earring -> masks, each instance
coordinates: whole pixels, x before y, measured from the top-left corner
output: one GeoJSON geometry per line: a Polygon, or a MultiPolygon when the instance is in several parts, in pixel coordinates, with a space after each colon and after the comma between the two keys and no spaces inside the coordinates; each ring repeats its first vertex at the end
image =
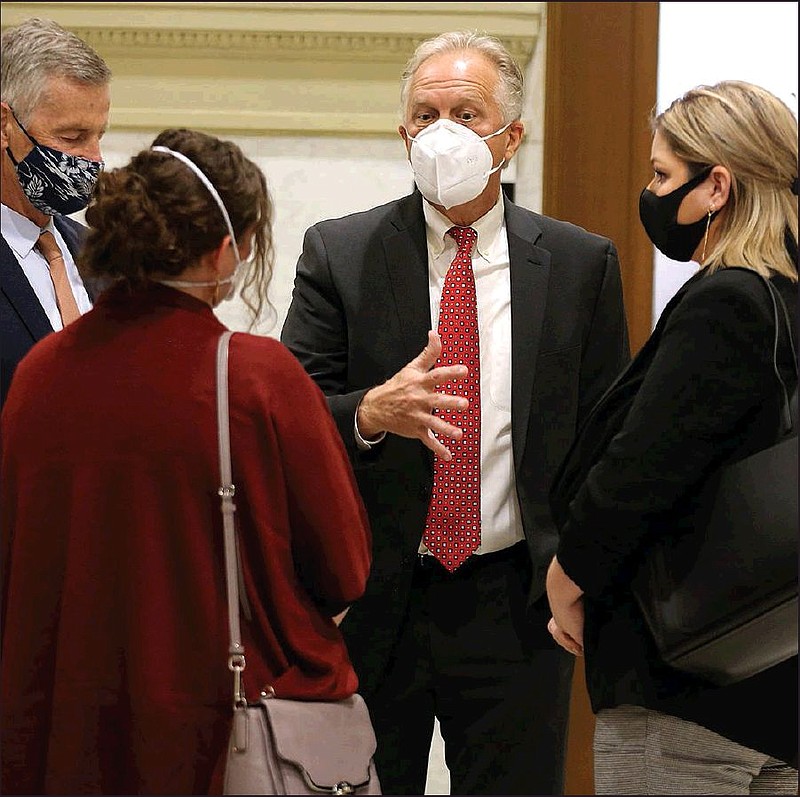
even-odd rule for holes
{"type": "Polygon", "coordinates": [[[212,299],[212,306],[216,307],[219,303],[220,281],[218,275],[215,282],[213,298],[212,299]]]}
{"type": "Polygon", "coordinates": [[[707,221],[703,240],[703,244],[700,262],[703,264],[705,260],[706,250],[709,230],[712,214],[714,211],[713,205],[709,205],[707,213],[707,221]]]}

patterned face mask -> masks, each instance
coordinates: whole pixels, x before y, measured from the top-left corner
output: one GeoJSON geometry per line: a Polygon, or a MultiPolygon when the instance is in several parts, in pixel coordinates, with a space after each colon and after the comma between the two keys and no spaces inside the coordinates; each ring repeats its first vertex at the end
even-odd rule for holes
{"type": "Polygon", "coordinates": [[[99,175],[104,165],[102,161],[95,161],[42,145],[31,136],[12,111],[17,124],[35,147],[19,162],[8,147],[6,151],[14,165],[21,188],[32,205],[47,215],[68,215],[83,210],[88,204],[99,175]]]}

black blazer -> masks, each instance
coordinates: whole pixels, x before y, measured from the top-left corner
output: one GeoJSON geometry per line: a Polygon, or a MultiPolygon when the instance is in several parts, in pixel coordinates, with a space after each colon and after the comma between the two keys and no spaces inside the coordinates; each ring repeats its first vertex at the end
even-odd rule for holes
{"type": "MultiPolygon", "coordinates": [[[[733,686],[714,688],[662,665],[628,587],[651,537],[695,531],[691,523],[693,499],[716,468],[763,449],[774,442],[784,396],[773,369],[775,330],[772,302],[761,280],[744,268],[725,268],[708,275],[701,271],[688,280],[666,306],[651,336],[630,365],[595,408],[570,451],[552,488],[552,507],[561,535],[557,557],[567,573],[586,593],[584,643],[587,685],[594,711],[625,704],[641,705],[693,721],[739,743],[791,763],[797,760],[797,658],[733,686]]],[[[782,316],[777,363],[790,393],[798,380],[784,320],[782,316]]],[[[772,280],[785,302],[796,334],[797,284],[777,275],[772,280]]]]}
{"type": "MultiPolygon", "coordinates": [[[[12,376],[19,362],[35,343],[54,330],[35,293],[6,240],[2,238],[0,242],[0,329],[2,333],[2,355],[0,363],[0,407],[4,404],[12,376]]],[[[54,223],[64,239],[74,259],[85,236],[86,227],[67,217],[54,216],[54,223]]]]}
{"type": "MultiPolygon", "coordinates": [[[[403,615],[416,555],[423,531],[432,484],[432,453],[418,440],[391,435],[367,453],[357,449],[354,437],[354,411],[366,390],[387,380],[422,351],[431,325],[426,234],[421,195],[417,191],[404,198],[348,217],[320,222],[306,232],[291,303],[281,338],[323,390],[350,455],[373,531],[373,568],[366,594],[350,611],[342,626],[366,691],[378,677],[403,615]]],[[[510,260],[512,339],[509,365],[512,369],[512,445],[521,515],[533,566],[531,601],[543,595],[545,571],[558,542],[547,499],[551,479],[582,419],[630,358],[617,252],[611,241],[575,226],[527,211],[505,200],[505,214],[510,260]]]]}

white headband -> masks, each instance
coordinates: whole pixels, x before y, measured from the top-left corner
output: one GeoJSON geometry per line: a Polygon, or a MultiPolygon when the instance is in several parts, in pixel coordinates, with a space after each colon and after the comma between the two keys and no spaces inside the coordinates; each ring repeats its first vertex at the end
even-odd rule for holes
{"type": "Polygon", "coordinates": [[[209,179],[195,163],[182,153],[175,151],[163,146],[151,146],[152,150],[169,154],[186,164],[198,177],[204,184],[218,205],[223,216],[233,243],[234,248],[238,252],[236,237],[234,233],[230,218],[226,208],[216,189],[209,179]]]}

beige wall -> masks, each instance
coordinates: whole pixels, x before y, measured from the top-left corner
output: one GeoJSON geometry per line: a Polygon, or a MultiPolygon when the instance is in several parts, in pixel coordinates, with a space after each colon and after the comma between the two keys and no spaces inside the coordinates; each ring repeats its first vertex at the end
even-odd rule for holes
{"type": "MultiPolygon", "coordinates": [[[[265,171],[275,204],[276,268],[270,295],[275,311],[274,320],[263,318],[256,331],[277,336],[288,306],[295,266],[305,229],[316,221],[361,210],[408,193],[414,183],[397,130],[400,76],[404,64],[419,40],[449,29],[476,29],[500,37],[523,66],[527,82],[523,118],[528,132],[518,155],[503,177],[515,184],[517,202],[537,211],[541,206],[544,20],[546,3],[528,2],[459,3],[435,2],[55,2],[3,2],[1,7],[3,28],[35,15],[51,18],[83,37],[105,57],[113,72],[111,126],[104,142],[104,156],[110,169],[123,164],[137,151],[149,145],[157,132],[171,126],[195,127],[234,140],[265,171]]],[[[234,329],[246,327],[243,305],[233,300],[219,309],[220,317],[234,329]]]]}

